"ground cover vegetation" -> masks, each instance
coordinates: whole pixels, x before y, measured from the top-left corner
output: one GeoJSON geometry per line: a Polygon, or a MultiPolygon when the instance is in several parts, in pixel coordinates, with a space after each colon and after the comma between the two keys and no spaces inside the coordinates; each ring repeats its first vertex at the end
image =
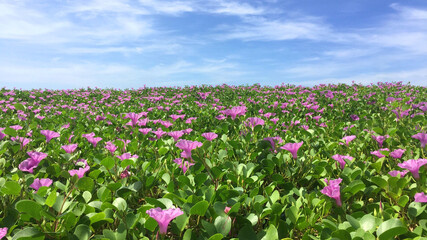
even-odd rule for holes
{"type": "Polygon", "coordinates": [[[208,86],[145,88],[121,90],[92,88],[68,90],[34,90],[0,89],[0,238],[12,239],[246,239],[420,239],[427,235],[426,156],[426,88],[398,83],[382,83],[367,85],[351,84],[307,86],[282,85],[274,87],[250,86],[208,86]]]}

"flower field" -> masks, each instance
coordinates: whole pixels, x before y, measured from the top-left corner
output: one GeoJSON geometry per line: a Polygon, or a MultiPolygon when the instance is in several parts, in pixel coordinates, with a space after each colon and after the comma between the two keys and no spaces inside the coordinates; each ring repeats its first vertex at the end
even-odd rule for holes
{"type": "Polygon", "coordinates": [[[427,234],[427,160],[426,153],[427,133],[427,92],[426,88],[398,83],[380,83],[368,85],[319,85],[311,88],[289,85],[272,87],[250,86],[210,86],[171,88],[147,88],[120,90],[91,88],[70,90],[0,90],[0,238],[7,239],[212,239],[266,239],[381,239],[423,239],[427,234]]]}

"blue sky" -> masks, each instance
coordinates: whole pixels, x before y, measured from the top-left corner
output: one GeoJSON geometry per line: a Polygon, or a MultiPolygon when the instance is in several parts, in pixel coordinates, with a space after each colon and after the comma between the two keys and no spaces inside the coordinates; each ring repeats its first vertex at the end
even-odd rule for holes
{"type": "Polygon", "coordinates": [[[144,86],[176,86],[209,84],[250,85],[256,83],[275,86],[283,83],[310,86],[322,83],[354,82],[366,84],[382,81],[399,81],[410,82],[415,85],[427,85],[427,2],[423,0],[400,1],[372,0],[345,1],[337,0],[254,0],[250,1],[236,0],[53,0],[40,1],[26,0],[0,0],[0,87],[65,89],[85,87],[120,88],[138,88],[144,86]]]}

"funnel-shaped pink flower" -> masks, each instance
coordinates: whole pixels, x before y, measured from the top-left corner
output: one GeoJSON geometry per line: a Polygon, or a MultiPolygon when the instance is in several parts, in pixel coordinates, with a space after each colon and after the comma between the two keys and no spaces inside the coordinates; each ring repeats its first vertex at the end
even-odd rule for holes
{"type": "Polygon", "coordinates": [[[415,201],[415,202],[426,203],[427,201],[427,195],[424,193],[416,193],[414,197],[415,201]]]}
{"type": "Polygon", "coordinates": [[[117,148],[117,146],[116,146],[111,142],[109,141],[105,143],[105,148],[109,151],[110,151],[111,154],[114,155],[114,153],[117,148]]]}
{"type": "Polygon", "coordinates": [[[372,138],[378,143],[380,148],[382,147],[384,141],[388,138],[390,137],[388,135],[384,136],[380,136],[372,135],[372,138]]]}
{"type": "Polygon", "coordinates": [[[22,151],[22,148],[26,146],[31,140],[31,139],[23,137],[11,137],[12,142],[13,141],[17,141],[20,142],[21,148],[22,151]]]}
{"type": "Polygon", "coordinates": [[[140,128],[137,130],[145,135],[149,133],[149,132],[153,130],[150,128],[140,128]]]}
{"type": "Polygon", "coordinates": [[[272,147],[270,150],[273,151],[277,150],[276,149],[276,143],[281,144],[283,141],[284,140],[280,137],[267,137],[262,140],[269,141],[272,147]]]}
{"type": "Polygon", "coordinates": [[[187,161],[183,161],[181,158],[178,158],[173,160],[177,165],[178,163],[178,167],[182,169],[184,173],[185,173],[190,166],[194,165],[194,163],[191,163],[187,161]]]}
{"type": "Polygon", "coordinates": [[[136,126],[138,122],[138,119],[142,117],[142,115],[140,112],[139,114],[131,112],[132,113],[125,114],[127,115],[123,118],[125,119],[129,118],[131,120],[131,124],[132,126],[136,126]]]}
{"type": "Polygon", "coordinates": [[[241,115],[241,116],[245,115],[246,111],[247,110],[245,106],[236,106],[229,109],[225,110],[224,109],[223,114],[229,116],[234,120],[237,116],[237,115],[241,115]]]}
{"type": "Polygon", "coordinates": [[[0,228],[0,239],[1,239],[6,236],[7,232],[8,232],[8,228],[6,227],[2,228],[0,228]]]}
{"type": "Polygon", "coordinates": [[[342,155],[336,154],[332,156],[333,159],[337,161],[340,165],[340,168],[343,169],[344,169],[345,165],[346,164],[345,159],[350,160],[350,161],[354,159],[353,157],[346,155],[342,155]]]}
{"type": "Polygon", "coordinates": [[[200,136],[203,136],[206,140],[211,141],[214,139],[215,139],[219,136],[217,134],[212,132],[207,132],[209,133],[204,133],[200,136]]]}
{"type": "Polygon", "coordinates": [[[175,146],[179,148],[184,151],[181,153],[181,157],[186,158],[191,158],[191,150],[195,149],[196,148],[201,147],[203,144],[200,142],[196,141],[184,140],[183,139],[179,141],[175,146]]]}
{"type": "Polygon", "coordinates": [[[288,151],[291,152],[292,155],[294,159],[297,159],[297,152],[302,145],[303,143],[303,141],[299,143],[288,143],[281,147],[280,148],[288,151]]]}
{"type": "Polygon", "coordinates": [[[174,131],[166,133],[175,140],[173,141],[178,141],[180,137],[181,137],[185,134],[184,133],[183,131],[174,131]]]}
{"type": "Polygon", "coordinates": [[[398,164],[399,167],[407,169],[410,171],[415,179],[419,179],[419,168],[424,165],[427,164],[427,159],[422,159],[414,160],[416,159],[411,159],[409,160],[398,164]]]}
{"type": "Polygon", "coordinates": [[[33,169],[37,167],[39,163],[39,162],[36,161],[30,158],[27,159],[20,163],[18,167],[20,171],[27,172],[33,173],[33,169]]]}
{"type": "Polygon", "coordinates": [[[399,174],[401,178],[405,176],[409,171],[407,170],[402,171],[394,170],[389,172],[388,173],[388,174],[394,177],[397,177],[399,174]]]}
{"type": "Polygon", "coordinates": [[[171,221],[175,218],[183,214],[184,213],[181,209],[177,208],[171,208],[164,210],[158,207],[159,208],[154,208],[146,211],[147,214],[158,222],[159,227],[160,231],[160,234],[166,234],[167,232],[167,228],[170,222],[171,221]]]}
{"type": "Polygon", "coordinates": [[[159,139],[164,135],[167,133],[165,132],[160,128],[158,128],[157,131],[152,131],[157,137],[157,139],[159,139]]]}
{"type": "Polygon", "coordinates": [[[46,137],[46,141],[47,143],[53,138],[61,137],[60,136],[60,134],[56,132],[49,130],[41,130],[40,133],[46,137]]]}
{"type": "Polygon", "coordinates": [[[133,158],[137,159],[139,156],[137,155],[132,155],[129,153],[125,153],[119,156],[115,156],[118,158],[123,161],[123,160],[133,158]]]}
{"type": "Polygon", "coordinates": [[[380,152],[383,151],[389,151],[389,149],[387,148],[381,148],[383,149],[378,149],[380,150],[370,152],[371,154],[377,156],[379,158],[387,157],[385,155],[380,152]]]}
{"type": "Polygon", "coordinates": [[[94,148],[95,147],[96,147],[98,142],[102,140],[102,138],[100,137],[94,137],[91,136],[87,137],[88,142],[92,144],[94,148]]]}
{"type": "Polygon", "coordinates": [[[27,153],[30,157],[32,159],[35,161],[39,162],[48,156],[48,154],[41,152],[36,152],[32,151],[34,152],[27,152],[27,153]]]}
{"type": "Polygon", "coordinates": [[[3,130],[5,130],[5,128],[0,128],[0,140],[1,140],[7,135],[3,133],[3,130]]]}
{"type": "Polygon", "coordinates": [[[70,170],[68,171],[71,176],[71,177],[75,175],[76,175],[80,178],[82,178],[87,171],[89,171],[90,167],[87,162],[87,161],[83,159],[79,159],[78,161],[77,159],[76,166],[78,162],[83,162],[85,166],[84,168],[80,168],[77,170],[70,170]]]}
{"type": "Polygon", "coordinates": [[[72,144],[68,145],[64,145],[60,147],[65,150],[66,153],[70,153],[70,154],[74,152],[76,149],[78,145],[79,144],[72,144]]]}
{"type": "Polygon", "coordinates": [[[398,149],[394,150],[394,151],[390,153],[390,156],[397,159],[400,159],[405,151],[407,150],[404,149],[398,149]]]}
{"type": "Polygon", "coordinates": [[[349,146],[349,143],[357,137],[354,135],[349,135],[351,136],[346,136],[341,139],[345,140],[347,146],[349,146]]]}
{"type": "Polygon", "coordinates": [[[417,139],[419,140],[421,144],[421,148],[424,148],[426,146],[427,142],[427,134],[425,133],[420,133],[413,135],[412,138],[417,139]]]}
{"type": "Polygon", "coordinates": [[[340,188],[339,184],[341,183],[342,179],[340,178],[337,179],[328,181],[328,179],[324,179],[327,184],[327,186],[323,188],[320,192],[334,199],[335,199],[336,203],[338,206],[342,206],[342,205],[340,197],[340,188]]]}
{"type": "Polygon", "coordinates": [[[261,126],[265,124],[264,120],[256,117],[251,117],[247,119],[245,123],[245,126],[249,126],[249,127],[253,128],[258,125],[262,125],[261,126]]]}
{"type": "Polygon", "coordinates": [[[38,191],[39,188],[43,186],[47,186],[47,187],[51,185],[53,181],[51,179],[47,178],[41,178],[43,179],[36,178],[30,186],[31,187],[37,191],[38,191]]]}

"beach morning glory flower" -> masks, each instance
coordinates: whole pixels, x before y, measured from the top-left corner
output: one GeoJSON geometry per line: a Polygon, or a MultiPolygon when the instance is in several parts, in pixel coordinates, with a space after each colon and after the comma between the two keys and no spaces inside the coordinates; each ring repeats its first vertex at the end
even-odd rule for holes
{"type": "Polygon", "coordinates": [[[171,208],[164,210],[158,207],[159,208],[155,208],[147,210],[146,213],[151,217],[157,221],[159,226],[160,232],[160,234],[164,234],[163,235],[167,233],[167,228],[170,222],[171,221],[175,218],[183,214],[184,213],[181,209],[177,208],[171,208]]]}
{"type": "Polygon", "coordinates": [[[181,137],[185,134],[184,133],[183,131],[173,131],[169,132],[166,134],[174,139],[174,141],[178,141],[180,137],[181,137]]]}
{"type": "Polygon", "coordinates": [[[388,173],[388,174],[394,177],[397,177],[399,174],[401,178],[405,176],[409,171],[407,170],[402,171],[394,170],[389,172],[388,173]]]}
{"type": "Polygon", "coordinates": [[[343,181],[341,180],[343,179],[340,178],[336,179],[328,181],[328,179],[323,180],[327,183],[327,186],[323,188],[320,192],[334,199],[335,199],[336,203],[338,206],[342,206],[341,200],[340,197],[340,188],[339,184],[343,181]]]}
{"type": "Polygon", "coordinates": [[[111,142],[109,141],[105,143],[105,148],[109,151],[110,151],[111,154],[114,155],[114,153],[117,148],[117,146],[116,146],[111,142]]]}
{"type": "Polygon", "coordinates": [[[133,158],[137,159],[139,156],[137,155],[132,155],[129,153],[124,153],[124,154],[117,156],[116,157],[123,161],[123,160],[133,158]]]}
{"type": "Polygon", "coordinates": [[[387,148],[381,148],[383,149],[378,149],[380,150],[370,152],[371,154],[377,156],[379,158],[380,158],[387,157],[380,152],[383,151],[389,151],[389,149],[387,148]]]}
{"type": "Polygon", "coordinates": [[[402,163],[398,163],[398,166],[402,168],[408,169],[412,174],[415,179],[419,179],[419,168],[424,165],[427,164],[427,159],[422,159],[414,160],[416,159],[411,159],[402,163]]]}
{"type": "Polygon", "coordinates": [[[281,147],[280,148],[288,151],[291,152],[292,155],[294,159],[297,159],[297,152],[302,145],[303,143],[303,141],[299,142],[301,143],[288,143],[281,147]]]}
{"type": "Polygon", "coordinates": [[[60,147],[65,150],[66,153],[70,153],[70,154],[74,152],[76,149],[78,145],[79,144],[72,144],[68,145],[64,145],[60,147]]]}
{"type": "Polygon", "coordinates": [[[407,150],[404,149],[398,149],[394,150],[394,151],[390,153],[390,156],[397,159],[400,159],[405,151],[407,150]]]}
{"type": "Polygon", "coordinates": [[[27,152],[27,153],[30,157],[19,164],[18,169],[19,167],[19,170],[28,172],[33,173],[33,169],[36,168],[41,161],[48,156],[48,154],[40,152],[27,152]]]}
{"type": "Polygon", "coordinates": [[[424,148],[426,146],[427,142],[427,134],[425,133],[420,133],[413,135],[412,138],[417,139],[419,140],[421,144],[421,148],[424,148]]]}
{"type": "Polygon", "coordinates": [[[75,175],[76,175],[80,178],[82,178],[87,171],[89,171],[90,167],[87,162],[87,160],[83,159],[79,159],[78,161],[77,159],[76,166],[78,162],[83,162],[85,166],[84,168],[80,168],[77,170],[70,170],[68,171],[71,176],[71,177],[75,175]]]}
{"type": "Polygon", "coordinates": [[[345,159],[349,160],[353,160],[354,158],[350,156],[344,155],[342,155],[336,154],[332,156],[333,159],[337,161],[340,165],[340,168],[343,169],[344,169],[345,165],[346,164],[345,159]]]}
{"type": "Polygon", "coordinates": [[[349,135],[351,136],[346,136],[341,139],[345,140],[347,146],[349,146],[349,143],[357,137],[354,135],[349,135]]]}
{"type": "Polygon", "coordinates": [[[6,236],[8,229],[7,227],[3,227],[5,228],[0,228],[0,239],[1,239],[6,236]]]}
{"type": "Polygon", "coordinates": [[[187,161],[183,161],[181,158],[178,158],[173,160],[177,165],[178,163],[178,167],[182,169],[184,173],[185,173],[190,166],[194,165],[194,163],[191,163],[187,161]]]}
{"type": "Polygon", "coordinates": [[[212,132],[207,132],[209,133],[204,133],[200,136],[203,136],[206,140],[211,141],[214,139],[215,139],[219,136],[217,134],[212,132]]]}
{"type": "Polygon", "coordinates": [[[414,197],[415,198],[415,202],[426,203],[427,201],[427,195],[424,193],[416,193],[414,197]]]}
{"type": "Polygon", "coordinates": [[[390,137],[388,135],[384,136],[380,136],[372,135],[372,138],[378,143],[380,148],[382,147],[384,141],[388,138],[390,137]]]}
{"type": "Polygon", "coordinates": [[[184,151],[181,153],[181,157],[186,158],[191,158],[191,150],[202,146],[203,145],[201,142],[195,141],[185,140],[183,139],[179,141],[175,146],[179,148],[184,151]]]}
{"type": "Polygon", "coordinates": [[[88,136],[87,138],[88,142],[92,144],[94,148],[95,147],[96,147],[98,142],[102,140],[102,138],[100,137],[96,137],[88,136]]]}
{"type": "Polygon", "coordinates": [[[47,186],[47,187],[51,185],[53,181],[51,179],[47,178],[41,178],[43,179],[36,178],[30,186],[31,187],[37,191],[38,191],[39,188],[43,186],[47,186]]]}
{"type": "Polygon", "coordinates": [[[52,138],[55,138],[60,137],[60,134],[56,132],[49,130],[41,130],[40,133],[46,137],[46,142],[49,143],[52,138]]]}

